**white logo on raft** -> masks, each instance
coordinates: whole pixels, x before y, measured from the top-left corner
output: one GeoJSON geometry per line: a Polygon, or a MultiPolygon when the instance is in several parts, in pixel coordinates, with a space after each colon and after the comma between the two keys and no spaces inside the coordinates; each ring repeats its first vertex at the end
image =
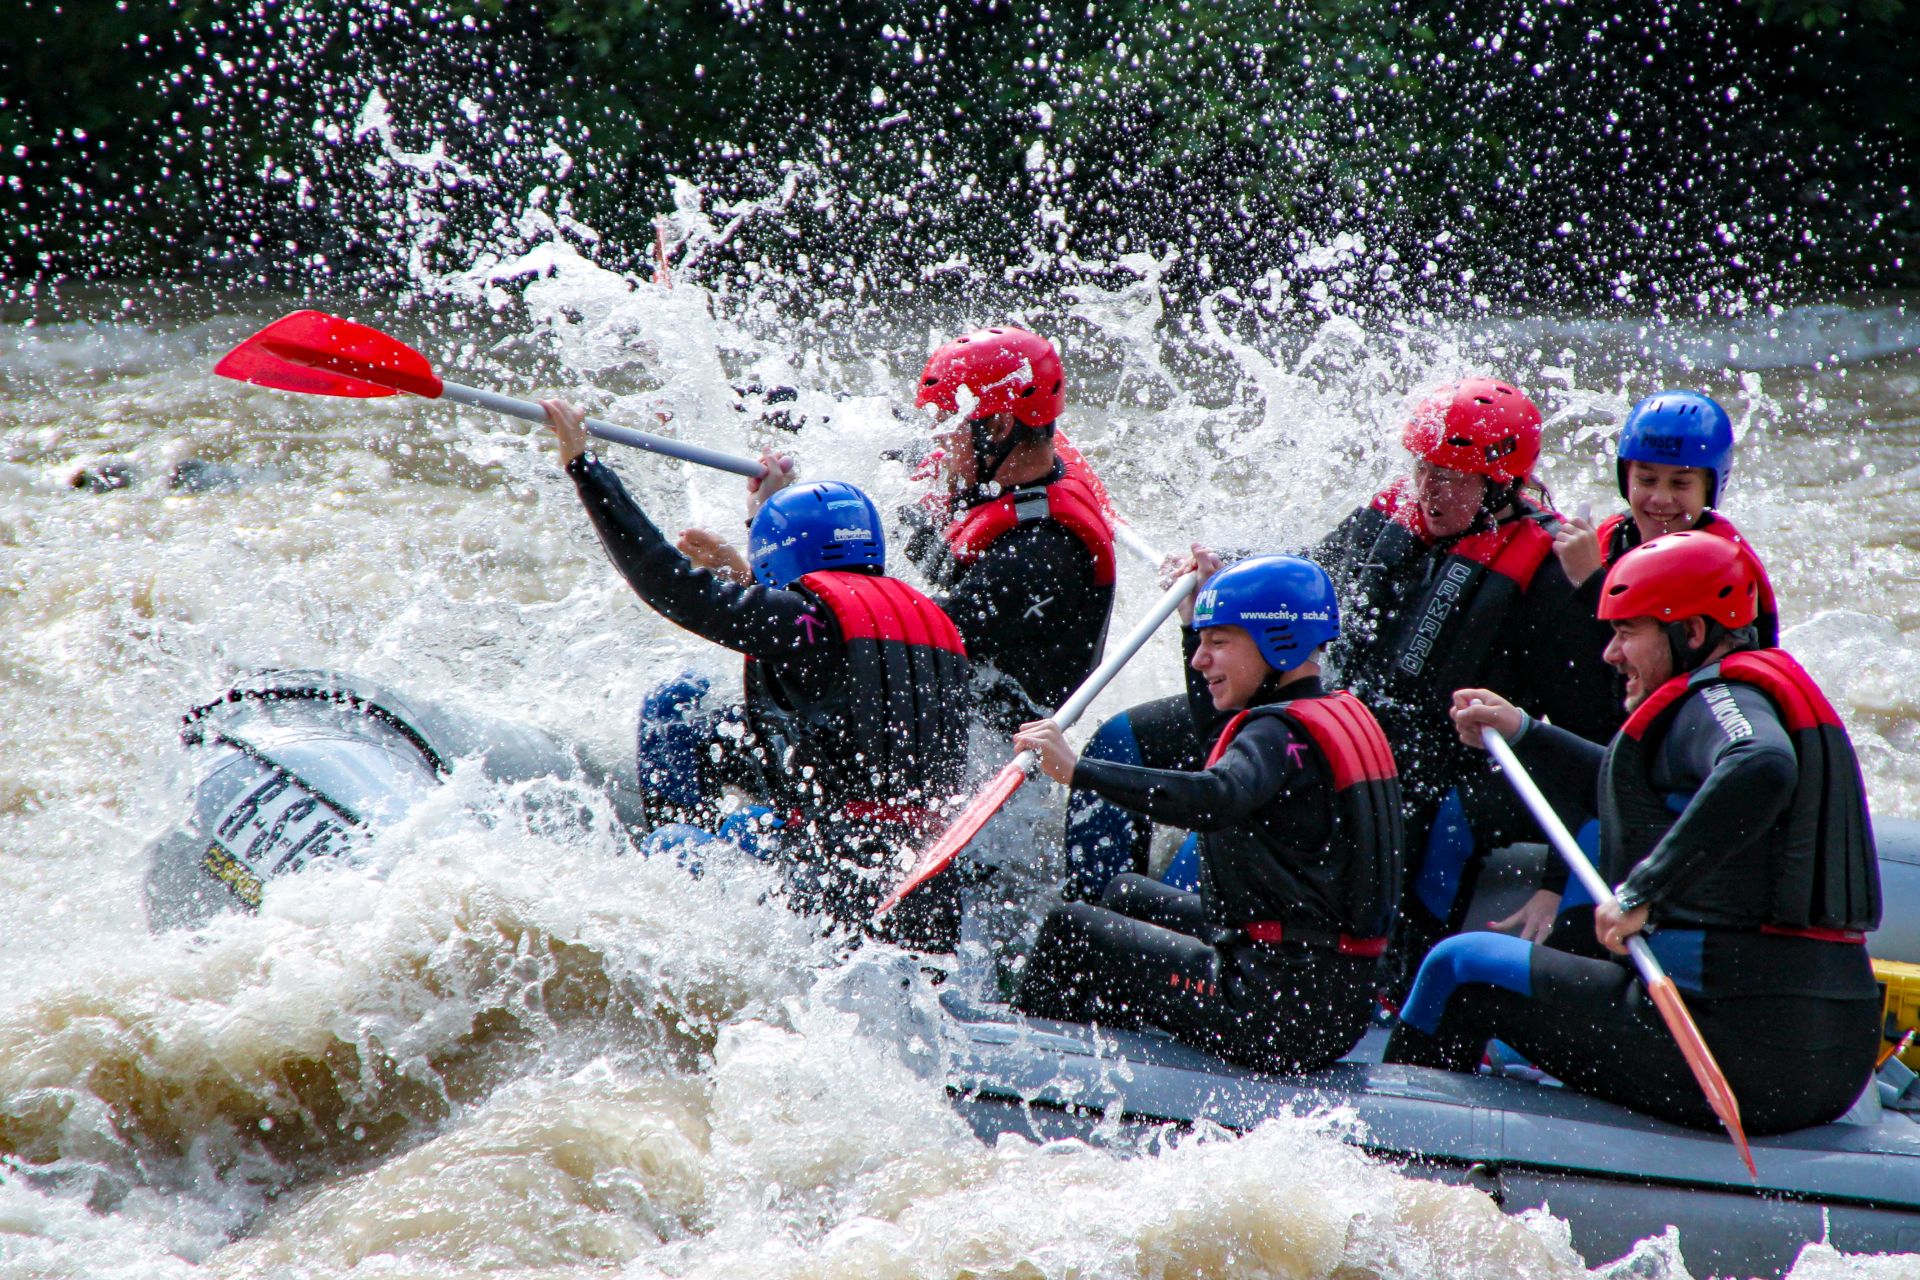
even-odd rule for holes
{"type": "Polygon", "coordinates": [[[1417,675],[1422,671],[1443,626],[1474,572],[1472,565],[1456,560],[1447,567],[1421,619],[1415,635],[1397,665],[1410,674],[1417,675]]]}
{"type": "Polygon", "coordinates": [[[1738,706],[1730,689],[1723,685],[1707,686],[1703,691],[1703,695],[1712,713],[1730,742],[1737,743],[1753,737],[1754,733],[1750,723],[1738,706]]]}

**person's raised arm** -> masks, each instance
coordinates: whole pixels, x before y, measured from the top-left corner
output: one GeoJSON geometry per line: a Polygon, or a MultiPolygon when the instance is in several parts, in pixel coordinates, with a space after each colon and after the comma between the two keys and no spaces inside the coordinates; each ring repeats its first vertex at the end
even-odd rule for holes
{"type": "Polygon", "coordinates": [[[809,664],[817,656],[823,664],[838,652],[836,625],[802,594],[726,580],[696,565],[667,541],[611,470],[585,453],[585,436],[578,426],[585,415],[565,401],[543,401],[567,471],[611,561],[640,597],[669,621],[723,646],[755,657],[809,664]]]}

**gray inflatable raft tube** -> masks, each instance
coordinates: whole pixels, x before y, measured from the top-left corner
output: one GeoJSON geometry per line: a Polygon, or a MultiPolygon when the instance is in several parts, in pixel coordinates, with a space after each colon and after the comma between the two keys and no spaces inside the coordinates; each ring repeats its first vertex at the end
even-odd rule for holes
{"type": "Polygon", "coordinates": [[[361,679],[324,671],[286,670],[259,673],[183,717],[182,739],[196,760],[196,780],[187,817],[149,846],[146,894],[149,927],[156,931],[196,925],[224,911],[256,909],[267,881],[325,858],[352,858],[374,832],[402,818],[462,760],[476,759],[487,777],[503,784],[579,776],[608,791],[627,826],[636,829],[641,817],[631,776],[600,769],[550,735],[526,726],[456,711],[361,679]]]}

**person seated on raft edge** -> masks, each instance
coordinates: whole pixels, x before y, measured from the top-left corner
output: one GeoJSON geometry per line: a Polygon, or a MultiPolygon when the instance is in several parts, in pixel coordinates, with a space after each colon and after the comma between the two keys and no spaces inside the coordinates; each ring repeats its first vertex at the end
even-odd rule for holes
{"type": "MultiPolygon", "coordinates": [[[[1616,484],[1629,509],[1595,525],[1575,516],[1554,535],[1555,553],[1584,606],[1594,615],[1592,648],[1601,652],[1611,638],[1611,627],[1598,617],[1603,572],[1631,549],[1664,534],[1692,529],[1712,533],[1738,544],[1758,584],[1757,642],[1760,648],[1778,647],[1778,612],[1773,589],[1760,557],[1731,521],[1717,509],[1730,479],[1734,442],[1732,424],[1724,408],[1701,391],[1667,390],[1644,397],[1630,409],[1619,431],[1616,447],[1616,484]]],[[[1562,949],[1577,949],[1593,936],[1592,901],[1559,859],[1549,859],[1541,892],[1557,896],[1554,929],[1543,941],[1562,949]]],[[[1597,824],[1591,821],[1579,829],[1577,837],[1590,854],[1597,848],[1597,824]]]]}
{"type": "MultiPolygon", "coordinates": [[[[610,469],[587,453],[582,412],[562,400],[542,401],[568,473],[611,560],[641,598],[670,622],[746,656],[744,704],[702,716],[692,706],[705,688],[657,690],[641,710],[637,774],[650,821],[679,821],[710,829],[720,825],[725,789],[739,787],[771,808],[795,906],[849,925],[865,924],[888,887],[901,849],[917,844],[941,821],[937,808],[964,784],[970,663],[952,621],[918,590],[884,575],[885,549],[880,514],[865,494],[849,484],[829,482],[749,495],[751,584],[718,577],[670,546],[610,469]]],[[[952,950],[959,934],[957,889],[933,885],[884,920],[887,938],[927,950],[952,950]]]]}
{"type": "MultiPolygon", "coordinates": [[[[1051,341],[1013,326],[999,325],[966,333],[934,351],[924,367],[916,389],[915,405],[956,421],[936,439],[915,478],[937,478],[937,487],[901,512],[911,531],[904,552],[940,594],[934,598],[955,621],[976,669],[979,708],[995,731],[1009,732],[1019,723],[1051,712],[1091,673],[1101,659],[1114,596],[1115,556],[1104,488],[1087,463],[1055,430],[1066,403],[1064,365],[1051,341]],[[965,419],[959,418],[962,389],[972,398],[965,419]]],[[[696,562],[717,570],[741,571],[720,552],[713,534],[693,530],[681,545],[696,562]]],[[[793,462],[783,456],[761,488],[769,493],[790,482],[793,462]]]]}
{"type": "Polygon", "coordinates": [[[1029,1015],[1121,1026],[1156,1025],[1189,1044],[1258,1070],[1303,1071],[1324,1067],[1350,1050],[1367,1028],[1401,872],[1400,796],[1392,755],[1379,725],[1357,697],[1321,686],[1320,649],[1339,632],[1332,582],[1312,561],[1265,555],[1220,570],[1220,559],[1196,545],[1191,566],[1211,575],[1182,611],[1198,640],[1190,665],[1220,711],[1232,714],[1201,772],[1150,769],[1077,757],[1052,719],[1022,725],[1014,746],[1035,751],[1049,778],[1096,792],[1151,817],[1201,831],[1199,892],[1186,892],[1131,873],[1108,884],[1100,905],[1068,902],[1050,911],[1019,979],[1013,1006],[1029,1015]]]}
{"type": "MultiPolygon", "coordinates": [[[[1880,999],[1863,940],[1881,916],[1877,862],[1857,760],[1840,720],[1811,678],[1785,651],[1756,644],[1757,582],[1736,544],[1704,532],[1680,532],[1653,539],[1623,556],[1605,576],[1599,611],[1614,631],[1605,656],[1626,678],[1628,721],[1606,748],[1532,719],[1488,689],[1459,689],[1452,714],[1462,740],[1478,746],[1483,725],[1505,734],[1532,772],[1574,794],[1555,797],[1556,807],[1600,813],[1600,873],[1617,888],[1618,902],[1596,910],[1596,942],[1615,957],[1640,933],[1685,995],[1694,1020],[1737,1097],[1748,1134],[1774,1133],[1833,1120],[1851,1106],[1871,1074],[1878,1046],[1880,999]]],[[[1487,932],[1445,939],[1424,962],[1387,1047],[1386,1061],[1472,1071],[1495,1037],[1573,1088],[1678,1124],[1710,1129],[1718,1123],[1650,998],[1627,965],[1487,932]]]]}
{"type": "MultiPolygon", "coordinates": [[[[1540,410],[1511,383],[1473,377],[1422,396],[1401,432],[1413,468],[1303,553],[1329,571],[1346,606],[1347,628],[1329,650],[1330,664],[1378,716],[1403,770],[1407,864],[1385,988],[1397,996],[1433,942],[1463,927],[1484,850],[1540,834],[1525,813],[1457,740],[1446,716],[1451,692],[1465,685],[1501,684],[1535,712],[1591,737],[1609,735],[1620,721],[1613,675],[1591,645],[1592,606],[1582,601],[1551,551],[1558,520],[1533,474],[1542,442],[1540,410]]],[[[1209,709],[1171,698],[1138,706],[1100,726],[1088,744],[1087,756],[1166,768],[1195,767],[1217,727],[1209,709]]],[[[1081,790],[1068,803],[1069,896],[1087,896],[1129,863],[1143,871],[1151,825],[1081,790]]],[[[1494,927],[1538,940],[1551,929],[1560,894],[1543,889],[1494,927]]]]}

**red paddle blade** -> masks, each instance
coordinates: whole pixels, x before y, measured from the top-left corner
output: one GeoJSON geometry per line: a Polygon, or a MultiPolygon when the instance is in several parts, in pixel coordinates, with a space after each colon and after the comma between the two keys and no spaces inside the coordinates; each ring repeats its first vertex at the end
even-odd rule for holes
{"type": "Polygon", "coordinates": [[[1732,1139],[1752,1178],[1757,1181],[1757,1171],[1742,1124],[1737,1099],[1670,979],[1664,979],[1649,985],[1648,989],[1711,1106],[1732,1139]]]}
{"type": "Polygon", "coordinates": [[[403,392],[434,399],[441,394],[442,383],[424,356],[391,336],[365,325],[309,309],[292,313],[260,330],[230,351],[215,367],[214,373],[257,385],[296,392],[358,398],[384,397],[403,392]]]}
{"type": "Polygon", "coordinates": [[[935,842],[922,851],[910,872],[880,904],[874,914],[877,921],[914,890],[946,869],[988,821],[1023,785],[1030,774],[1017,759],[1003,768],[935,842]]]}

